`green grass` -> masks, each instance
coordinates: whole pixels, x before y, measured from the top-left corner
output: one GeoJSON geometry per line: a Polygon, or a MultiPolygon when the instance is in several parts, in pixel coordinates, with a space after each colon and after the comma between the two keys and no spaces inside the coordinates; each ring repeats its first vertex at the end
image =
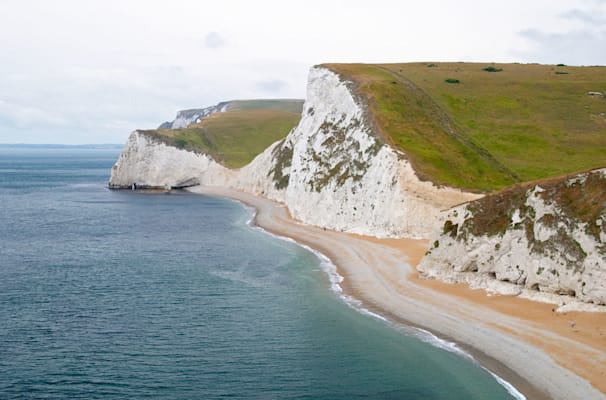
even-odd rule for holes
{"type": "Polygon", "coordinates": [[[274,142],[284,138],[298,123],[301,117],[300,113],[284,111],[277,109],[260,109],[252,107],[248,109],[231,110],[223,113],[216,113],[204,119],[199,123],[182,129],[172,130],[164,129],[140,131],[170,145],[210,155],[216,161],[230,168],[239,168],[247,164],[274,142]]]}
{"type": "Polygon", "coordinates": [[[296,99],[258,99],[254,100],[234,100],[229,102],[229,111],[238,110],[275,110],[301,114],[304,100],[296,99]]]}
{"type": "Polygon", "coordinates": [[[587,96],[588,91],[606,91],[606,68],[511,64],[492,64],[492,68],[501,70],[497,73],[486,73],[486,64],[468,63],[408,63],[375,65],[361,64],[327,64],[328,68],[355,82],[358,91],[366,100],[375,123],[383,140],[403,150],[422,179],[428,179],[440,184],[481,191],[495,190],[517,182],[556,176],[606,165],[606,100],[587,96]],[[461,84],[447,84],[446,79],[460,80],[461,84]],[[568,74],[556,74],[564,70],[568,74]]]}

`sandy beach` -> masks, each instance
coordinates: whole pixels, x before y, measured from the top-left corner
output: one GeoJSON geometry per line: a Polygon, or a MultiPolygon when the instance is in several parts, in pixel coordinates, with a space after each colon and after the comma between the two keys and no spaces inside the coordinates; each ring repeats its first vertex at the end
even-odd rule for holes
{"type": "Polygon", "coordinates": [[[302,224],[292,219],[283,205],[247,193],[216,187],[196,187],[189,189],[194,193],[231,198],[257,208],[256,225],[277,235],[289,237],[321,252],[330,258],[345,279],[341,285],[346,293],[362,301],[365,307],[393,321],[426,329],[443,339],[454,342],[491,371],[510,383],[529,399],[606,399],[606,313],[555,313],[552,305],[506,296],[487,296],[484,291],[470,289],[462,285],[450,285],[435,281],[419,279],[415,268],[427,249],[426,241],[407,239],[378,239],[331,231],[302,224]]]}

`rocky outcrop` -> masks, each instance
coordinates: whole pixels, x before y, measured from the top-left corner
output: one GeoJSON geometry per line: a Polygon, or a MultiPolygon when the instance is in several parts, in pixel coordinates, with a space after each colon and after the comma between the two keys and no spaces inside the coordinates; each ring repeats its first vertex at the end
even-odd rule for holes
{"type": "Polygon", "coordinates": [[[598,98],[606,98],[606,93],[604,92],[594,91],[590,91],[586,93],[588,94],[586,95],[598,98]]]}
{"type": "Polygon", "coordinates": [[[115,189],[129,189],[135,184],[137,188],[146,189],[160,189],[167,190],[199,185],[231,187],[257,194],[279,201],[283,201],[283,191],[277,190],[272,180],[268,178],[269,170],[272,160],[271,154],[277,143],[271,146],[248,165],[239,170],[231,170],[218,163],[206,154],[197,153],[170,146],[143,131],[134,131],[130,136],[119,158],[111,170],[109,187],[115,189]]]}
{"type": "Polygon", "coordinates": [[[109,184],[109,188],[129,188],[134,184],[139,188],[162,189],[180,188],[202,184],[211,184],[220,185],[229,184],[233,179],[234,172],[217,163],[206,155],[183,150],[166,144],[140,131],[133,131],[111,171],[109,184]]]}
{"type": "Polygon", "coordinates": [[[606,169],[599,169],[567,177],[514,186],[503,191],[454,208],[444,216],[442,225],[432,240],[433,245],[417,269],[424,275],[452,282],[465,282],[472,286],[507,294],[518,294],[537,299],[554,300],[553,295],[565,295],[585,302],[606,305],[606,169]]]}

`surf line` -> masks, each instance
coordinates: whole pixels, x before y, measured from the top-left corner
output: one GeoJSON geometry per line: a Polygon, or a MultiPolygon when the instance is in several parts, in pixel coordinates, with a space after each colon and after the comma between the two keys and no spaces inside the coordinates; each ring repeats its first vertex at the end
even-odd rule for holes
{"type": "Polygon", "coordinates": [[[237,203],[249,212],[249,217],[245,224],[252,229],[263,233],[279,240],[294,244],[310,252],[316,256],[320,262],[320,267],[327,275],[329,279],[331,290],[347,305],[354,310],[364,315],[367,315],[389,325],[403,334],[414,337],[425,343],[442,350],[450,352],[466,359],[487,372],[516,400],[526,400],[526,397],[509,382],[504,379],[484,366],[470,354],[462,349],[455,343],[441,338],[429,331],[421,328],[407,325],[393,321],[381,315],[370,310],[364,306],[362,301],[346,294],[345,294],[341,285],[345,278],[339,274],[336,265],[330,258],[320,251],[298,241],[290,237],[276,234],[267,230],[256,224],[257,208],[238,199],[226,198],[237,203]]]}

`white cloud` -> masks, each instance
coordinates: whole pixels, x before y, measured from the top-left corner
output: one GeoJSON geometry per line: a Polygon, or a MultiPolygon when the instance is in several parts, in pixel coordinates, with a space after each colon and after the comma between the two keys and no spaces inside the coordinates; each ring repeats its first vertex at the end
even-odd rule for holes
{"type": "Polygon", "coordinates": [[[519,32],[520,36],[527,40],[529,47],[524,50],[516,52],[518,56],[535,62],[552,63],[562,63],[574,65],[606,65],[606,52],[602,51],[606,48],[606,0],[589,0],[576,5],[587,4],[586,8],[574,8],[566,9],[558,14],[559,24],[557,28],[536,26],[519,32]]]}
{"type": "Polygon", "coordinates": [[[278,79],[271,79],[267,80],[259,81],[255,83],[255,87],[262,92],[272,94],[270,95],[279,96],[288,85],[284,80],[278,79]]]}
{"type": "Polygon", "coordinates": [[[219,48],[225,45],[226,43],[225,39],[218,33],[214,31],[208,33],[205,38],[205,45],[210,48],[215,49],[219,48]]]}
{"type": "Polygon", "coordinates": [[[176,0],[169,2],[143,0],[103,1],[53,0],[0,1],[0,15],[6,16],[0,26],[0,47],[3,61],[0,65],[0,142],[25,141],[123,142],[131,130],[141,127],[153,127],[172,117],[178,109],[204,106],[228,99],[268,97],[304,97],[307,68],[321,62],[398,62],[428,60],[551,62],[605,64],[603,23],[605,1],[595,0],[511,0],[507,2],[478,2],[474,0],[411,2],[347,0],[309,0],[300,4],[275,0],[203,2],[194,0],[176,0]]]}
{"type": "Polygon", "coordinates": [[[57,126],[62,127],[68,125],[68,121],[60,115],[58,115],[51,111],[36,107],[20,105],[13,102],[8,102],[0,99],[0,118],[7,123],[19,129],[33,127],[57,126]]]}
{"type": "Polygon", "coordinates": [[[563,18],[574,20],[578,20],[584,24],[588,24],[590,26],[595,26],[602,27],[606,22],[606,16],[594,11],[587,11],[576,9],[572,9],[562,14],[563,18]]]}
{"type": "Polygon", "coordinates": [[[536,30],[529,30],[519,33],[524,37],[530,40],[533,44],[532,50],[524,53],[520,53],[521,56],[534,59],[544,63],[549,63],[553,64],[562,63],[572,65],[602,65],[606,64],[606,56],[601,49],[606,49],[606,32],[596,33],[586,30],[573,31],[562,33],[548,33],[536,30]]]}

